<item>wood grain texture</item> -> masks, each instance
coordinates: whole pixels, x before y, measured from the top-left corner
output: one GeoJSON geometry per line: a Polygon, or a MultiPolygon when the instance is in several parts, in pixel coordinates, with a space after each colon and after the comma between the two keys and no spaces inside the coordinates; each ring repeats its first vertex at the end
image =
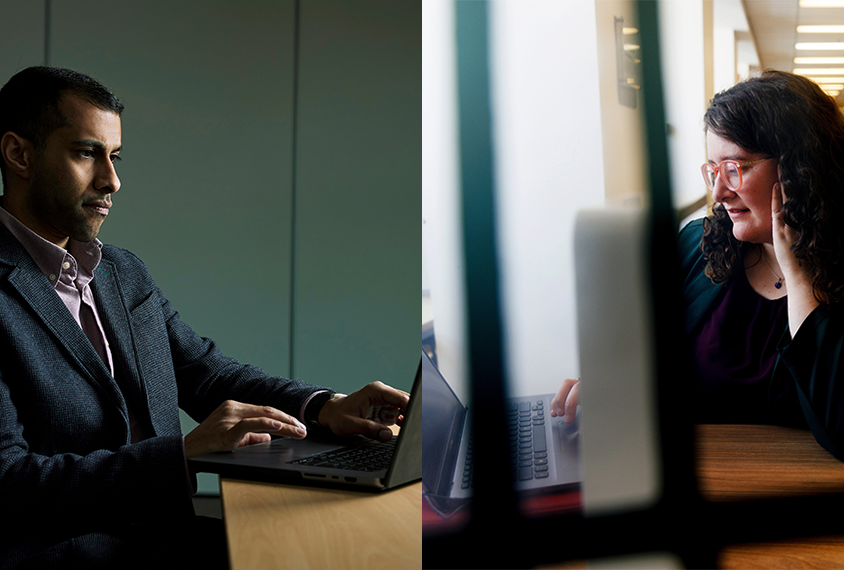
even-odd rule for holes
{"type": "Polygon", "coordinates": [[[718,567],[727,570],[744,570],[765,569],[769,570],[826,569],[844,568],[844,537],[834,536],[751,544],[735,545],[723,549],[718,556],[718,567]]]}
{"type": "MultiPolygon", "coordinates": [[[[776,426],[748,425],[701,425],[696,427],[697,465],[698,482],[701,493],[706,500],[717,502],[844,492],[844,463],[838,461],[817,443],[810,431],[776,426]]],[[[718,567],[726,569],[813,569],[844,568],[844,536],[802,538],[749,544],[731,545],[722,549],[718,556],[718,567]]]]}
{"type": "Polygon", "coordinates": [[[697,468],[698,482],[703,498],[712,501],[728,501],[837,492],[844,492],[844,463],[838,461],[817,443],[810,431],[776,426],[748,425],[701,425],[696,427],[696,442],[698,455],[697,468]]]}
{"type": "Polygon", "coordinates": [[[306,568],[311,569],[371,569],[422,568],[421,518],[422,514],[421,482],[380,494],[240,481],[222,478],[221,487],[232,569],[306,568]]]}

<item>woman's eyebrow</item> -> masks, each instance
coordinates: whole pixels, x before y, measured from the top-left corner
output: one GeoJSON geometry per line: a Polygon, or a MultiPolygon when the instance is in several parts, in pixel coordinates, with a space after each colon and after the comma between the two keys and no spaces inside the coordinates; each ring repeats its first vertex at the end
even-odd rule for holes
{"type": "Polygon", "coordinates": [[[713,161],[715,160],[709,159],[710,164],[716,165],[727,160],[733,160],[739,162],[744,162],[749,160],[746,154],[732,154],[724,157],[718,162],[713,161]]]}

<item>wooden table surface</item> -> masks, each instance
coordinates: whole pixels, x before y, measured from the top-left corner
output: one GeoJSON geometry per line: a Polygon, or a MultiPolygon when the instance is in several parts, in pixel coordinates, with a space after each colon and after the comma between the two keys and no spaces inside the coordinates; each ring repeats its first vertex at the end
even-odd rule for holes
{"type": "Polygon", "coordinates": [[[836,459],[816,442],[810,431],[776,426],[748,425],[701,425],[696,427],[696,443],[698,454],[697,470],[699,487],[704,498],[711,501],[728,501],[836,492],[844,492],[844,464],[836,459]]]}
{"type": "MultiPolygon", "coordinates": [[[[697,474],[700,491],[705,499],[716,503],[817,494],[844,492],[844,463],[838,461],[817,443],[810,431],[776,426],[744,425],[696,425],[697,474]]],[[[717,558],[718,569],[844,569],[844,536],[821,536],[745,544],[731,545],[722,549],[717,558]]],[[[545,570],[568,570],[589,568],[591,564],[581,561],[570,561],[542,566],[545,570]]],[[[649,567],[649,559],[636,555],[615,560],[617,565],[628,563],[634,568],[649,567]]],[[[660,562],[656,567],[674,567],[660,562]]],[[[696,532],[692,524],[689,532],[696,532]]]]}
{"type": "Polygon", "coordinates": [[[422,489],[421,482],[377,494],[359,491],[350,491],[243,481],[221,478],[221,489],[232,570],[249,569],[358,569],[387,570],[422,568],[422,489]]]}
{"type": "MultiPolygon", "coordinates": [[[[696,427],[696,444],[698,452],[697,473],[700,492],[707,501],[719,502],[844,492],[844,465],[819,445],[809,431],[775,426],[741,425],[702,425],[696,427]]],[[[826,536],[750,544],[732,545],[723,549],[718,558],[718,567],[728,569],[799,569],[844,568],[844,536],[826,536]]]]}

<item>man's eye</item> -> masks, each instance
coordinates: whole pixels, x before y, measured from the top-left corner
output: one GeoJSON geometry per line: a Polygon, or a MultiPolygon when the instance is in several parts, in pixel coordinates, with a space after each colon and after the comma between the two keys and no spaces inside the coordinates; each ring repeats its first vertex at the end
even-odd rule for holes
{"type": "Polygon", "coordinates": [[[78,152],[84,157],[87,158],[94,158],[95,155],[93,150],[87,149],[83,149],[78,152]]]}
{"type": "Polygon", "coordinates": [[[116,163],[122,160],[120,156],[115,154],[114,155],[110,155],[110,159],[112,163],[116,163]]]}

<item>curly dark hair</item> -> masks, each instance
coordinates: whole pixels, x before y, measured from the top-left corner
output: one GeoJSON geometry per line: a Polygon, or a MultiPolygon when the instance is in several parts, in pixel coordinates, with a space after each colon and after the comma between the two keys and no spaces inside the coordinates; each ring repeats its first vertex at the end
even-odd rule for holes
{"type": "MultiPolygon", "coordinates": [[[[810,268],[815,298],[824,305],[832,305],[844,300],[844,116],[833,99],[808,78],[781,71],[767,70],[760,76],[743,81],[715,96],[704,117],[705,130],[727,139],[748,152],[762,153],[777,159],[780,171],[780,181],[785,195],[784,220],[797,234],[792,250],[797,258],[810,268]]],[[[730,217],[719,203],[705,222],[701,250],[707,262],[706,273],[714,283],[725,283],[744,270],[744,257],[756,246],[734,239],[730,217]]]]}

